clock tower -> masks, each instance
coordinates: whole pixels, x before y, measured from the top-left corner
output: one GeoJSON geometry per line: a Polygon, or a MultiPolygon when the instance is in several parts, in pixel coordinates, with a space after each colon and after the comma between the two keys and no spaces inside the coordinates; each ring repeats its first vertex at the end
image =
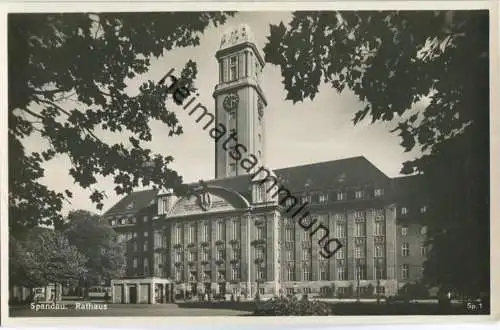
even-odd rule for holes
{"type": "Polygon", "coordinates": [[[265,109],[267,101],[260,86],[261,74],[264,65],[264,61],[255,44],[253,35],[247,25],[242,25],[228,31],[222,36],[220,47],[216,54],[216,58],[219,64],[219,81],[213,94],[215,101],[215,111],[216,125],[226,127],[226,136],[215,143],[215,178],[222,178],[240,175],[248,174],[246,170],[240,166],[241,159],[250,158],[254,154],[259,164],[255,169],[265,164],[264,157],[264,139],[265,135],[264,126],[265,109]],[[224,143],[231,135],[236,137],[229,142],[224,143]]]}

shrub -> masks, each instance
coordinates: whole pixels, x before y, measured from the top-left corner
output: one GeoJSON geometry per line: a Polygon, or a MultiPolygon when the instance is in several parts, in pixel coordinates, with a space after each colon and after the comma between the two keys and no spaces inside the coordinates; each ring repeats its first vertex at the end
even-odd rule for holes
{"type": "Polygon", "coordinates": [[[302,299],[300,300],[295,297],[288,298],[284,297],[275,297],[263,303],[257,303],[257,307],[253,315],[264,316],[298,316],[329,315],[333,315],[332,310],[330,305],[326,303],[315,300],[302,299]]]}

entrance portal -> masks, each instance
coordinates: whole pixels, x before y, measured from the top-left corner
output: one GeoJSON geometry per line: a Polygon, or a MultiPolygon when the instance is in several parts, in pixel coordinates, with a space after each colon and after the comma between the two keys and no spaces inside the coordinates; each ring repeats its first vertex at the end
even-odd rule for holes
{"type": "Polygon", "coordinates": [[[137,304],[137,287],[135,286],[130,286],[129,289],[129,303],[133,304],[137,304]]]}

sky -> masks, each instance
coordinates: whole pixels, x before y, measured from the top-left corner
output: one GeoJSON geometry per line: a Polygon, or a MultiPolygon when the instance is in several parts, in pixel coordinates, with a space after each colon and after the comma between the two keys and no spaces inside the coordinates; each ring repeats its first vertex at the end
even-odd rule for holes
{"type": "MultiPolygon", "coordinates": [[[[285,100],[286,96],[279,67],[267,63],[263,70],[261,86],[268,100],[264,117],[266,134],[264,160],[267,167],[273,169],[358,156],[364,156],[387,175],[391,177],[398,176],[403,162],[419,156],[416,152],[405,153],[396,134],[388,132],[396,125],[397,121],[371,124],[368,119],[354,126],[352,121],[355,112],[364,107],[349,89],[340,94],[327,85],[321,86],[320,91],[313,101],[308,100],[294,104],[285,100]]],[[[222,34],[230,28],[243,23],[248,25],[255,36],[256,47],[262,51],[269,34],[270,24],[287,23],[291,18],[291,12],[240,12],[221,26],[208,28],[201,37],[199,46],[175,49],[169,52],[163,57],[153,60],[150,70],[130,83],[127,87],[131,94],[136,94],[141,83],[147,80],[159,81],[172,67],[177,76],[188,60],[196,61],[198,68],[198,74],[195,84],[201,96],[196,99],[214,113],[214,101],[212,94],[218,79],[218,66],[215,56],[222,34]]],[[[183,176],[185,182],[212,179],[215,171],[214,142],[202,128],[179,106],[172,105],[169,109],[176,111],[184,132],[181,136],[168,137],[168,127],[159,122],[151,122],[153,139],[147,146],[155,153],[174,156],[174,161],[170,166],[183,176]]],[[[63,210],[65,214],[70,210],[83,209],[102,214],[122,198],[114,192],[113,179],[99,177],[97,185],[93,188],[107,191],[103,210],[99,212],[89,198],[91,191],[80,188],[69,174],[70,163],[66,156],[59,156],[45,164],[45,177],[40,181],[58,192],[69,188],[73,193],[71,204],[66,203],[63,210]]],[[[25,142],[26,149],[36,151],[46,146],[46,142],[34,136],[25,142]]],[[[128,141],[127,135],[100,132],[99,136],[112,143],[128,141]]]]}

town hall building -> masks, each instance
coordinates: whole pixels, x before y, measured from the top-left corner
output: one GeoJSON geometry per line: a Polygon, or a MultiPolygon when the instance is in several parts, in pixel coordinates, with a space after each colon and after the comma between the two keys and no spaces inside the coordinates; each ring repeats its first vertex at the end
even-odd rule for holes
{"type": "MultiPolygon", "coordinates": [[[[426,253],[424,244],[426,228],[418,221],[426,209],[427,200],[423,199],[417,176],[390,178],[363,156],[251,173],[234,158],[235,146],[227,147],[215,142],[215,179],[190,185],[196,193],[177,197],[169,190],[149,190],[133,192],[108,210],[103,217],[117,232],[121,241],[127,243],[126,277],[112,280],[113,301],[127,303],[152,303],[170,301],[173,296],[230,295],[251,298],[258,294],[262,297],[284,294],[305,294],[316,295],[334,288],[335,294],[342,295],[353,289],[358,292],[374,290],[381,295],[395,295],[403,284],[417,281],[421,276],[426,253]]],[[[265,124],[267,99],[260,85],[264,62],[248,26],[242,25],[223,35],[219,50],[214,54],[219,64],[219,81],[214,90],[216,124],[223,124],[230,133],[237,133],[237,142],[265,165],[265,124]]]]}

